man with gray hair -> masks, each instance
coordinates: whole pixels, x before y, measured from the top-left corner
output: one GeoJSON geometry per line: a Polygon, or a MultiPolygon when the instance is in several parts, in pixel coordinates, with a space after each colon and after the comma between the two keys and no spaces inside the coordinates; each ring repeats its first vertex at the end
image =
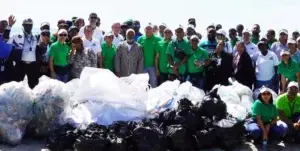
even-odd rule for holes
{"type": "Polygon", "coordinates": [[[142,50],[138,44],[134,41],[135,31],[131,29],[128,29],[126,33],[126,41],[120,43],[120,45],[118,46],[116,55],[115,60],[115,67],[116,75],[119,77],[124,77],[129,76],[132,74],[138,74],[143,72],[144,66],[144,60],[142,50]]]}
{"type": "Polygon", "coordinates": [[[112,27],[112,31],[114,35],[113,42],[112,41],[113,45],[118,46],[123,40],[124,42],[124,37],[120,34],[121,30],[121,24],[118,22],[114,23],[113,23],[112,27]]]}

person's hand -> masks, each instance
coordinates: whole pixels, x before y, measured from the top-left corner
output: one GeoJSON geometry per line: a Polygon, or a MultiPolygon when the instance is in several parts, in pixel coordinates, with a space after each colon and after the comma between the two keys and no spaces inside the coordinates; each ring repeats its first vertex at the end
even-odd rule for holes
{"type": "Polygon", "coordinates": [[[295,130],[299,130],[300,128],[300,124],[298,123],[294,123],[293,126],[295,130]]]}
{"type": "Polygon", "coordinates": [[[51,78],[56,79],[56,75],[55,72],[51,72],[51,78]]]}
{"type": "Polygon", "coordinates": [[[280,92],[280,96],[282,94],[284,94],[284,90],[281,90],[280,92]]]}
{"type": "Polygon", "coordinates": [[[15,16],[11,15],[10,15],[8,19],[8,23],[9,27],[12,27],[16,22],[15,16]]]}
{"type": "Polygon", "coordinates": [[[71,54],[74,55],[76,54],[76,45],[72,43],[72,50],[71,54]]]}

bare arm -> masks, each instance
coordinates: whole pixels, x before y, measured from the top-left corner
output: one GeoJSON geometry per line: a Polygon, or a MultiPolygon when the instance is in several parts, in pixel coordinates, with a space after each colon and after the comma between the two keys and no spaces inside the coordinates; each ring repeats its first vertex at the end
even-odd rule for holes
{"type": "Polygon", "coordinates": [[[287,82],[285,77],[281,74],[281,82],[282,86],[281,84],[282,88],[283,93],[284,92],[286,88],[286,84],[287,82]]]}
{"type": "Polygon", "coordinates": [[[300,85],[300,72],[299,72],[297,73],[296,73],[298,85],[300,85]]]}
{"type": "Polygon", "coordinates": [[[101,53],[97,53],[96,56],[96,57],[98,61],[98,67],[101,68],[102,68],[102,64],[101,61],[102,63],[101,53]]]}
{"type": "Polygon", "coordinates": [[[283,121],[287,124],[289,124],[287,125],[294,123],[286,117],[283,110],[278,110],[279,116],[281,121],[283,121]]]}
{"type": "Polygon", "coordinates": [[[121,49],[122,48],[118,47],[114,61],[114,63],[116,74],[119,78],[120,76],[120,70],[121,56],[121,49]]]}
{"type": "Polygon", "coordinates": [[[159,53],[156,53],[155,62],[156,71],[159,71],[159,53]]]}
{"type": "Polygon", "coordinates": [[[98,67],[103,68],[104,68],[104,55],[103,57],[100,53],[100,58],[101,58],[99,62],[99,64],[100,66],[98,67]]]}
{"type": "Polygon", "coordinates": [[[266,132],[264,124],[262,120],[261,121],[261,116],[259,115],[257,115],[256,118],[257,123],[261,129],[264,135],[265,131],[266,132]]]}

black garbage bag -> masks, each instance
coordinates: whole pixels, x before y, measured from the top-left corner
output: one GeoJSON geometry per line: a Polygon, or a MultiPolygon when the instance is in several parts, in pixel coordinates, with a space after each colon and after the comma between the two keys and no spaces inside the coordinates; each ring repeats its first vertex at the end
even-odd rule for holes
{"type": "Polygon", "coordinates": [[[219,144],[222,149],[227,150],[232,150],[243,142],[245,133],[244,121],[240,121],[233,117],[229,115],[226,118],[219,121],[214,124],[216,128],[216,132],[219,144]]]}
{"type": "Polygon", "coordinates": [[[226,117],[227,109],[227,107],[225,103],[221,100],[219,95],[217,94],[217,90],[219,89],[214,89],[208,94],[204,97],[201,103],[202,104],[198,104],[198,115],[199,113],[202,117],[203,116],[220,120],[226,117]]]}
{"type": "Polygon", "coordinates": [[[172,126],[168,126],[165,132],[165,135],[167,139],[167,144],[171,151],[196,151],[198,148],[198,141],[195,135],[192,134],[188,132],[188,130],[180,125],[170,125],[172,126]]]}
{"type": "Polygon", "coordinates": [[[109,146],[110,142],[111,141],[107,139],[107,131],[108,131],[107,127],[93,123],[94,124],[90,124],[84,132],[84,134],[79,137],[76,141],[74,145],[75,150],[78,151],[96,151],[107,150],[109,146]]]}
{"type": "Polygon", "coordinates": [[[197,130],[202,130],[204,127],[204,122],[201,116],[197,116],[191,109],[186,108],[182,108],[182,109],[178,111],[175,118],[176,124],[180,124],[185,128],[191,132],[195,132],[197,130]]]}
{"type": "Polygon", "coordinates": [[[137,127],[133,132],[132,139],[134,142],[136,151],[165,151],[165,145],[164,141],[163,134],[159,129],[158,127],[154,128],[155,127],[137,127]]]}
{"type": "Polygon", "coordinates": [[[177,111],[168,109],[165,111],[160,113],[158,117],[154,119],[157,123],[161,125],[161,127],[164,127],[176,124],[175,118],[176,116],[176,112],[177,111]]]}
{"type": "Polygon", "coordinates": [[[108,139],[110,142],[110,143],[107,150],[110,151],[127,151],[128,149],[127,143],[126,139],[118,137],[110,137],[109,135],[108,139]]]}
{"type": "Polygon", "coordinates": [[[136,128],[137,124],[136,122],[116,121],[118,122],[115,122],[111,125],[109,127],[109,131],[108,135],[111,137],[115,137],[115,136],[119,137],[124,138],[131,135],[133,130],[136,128]]]}
{"type": "Polygon", "coordinates": [[[197,131],[196,135],[199,143],[199,148],[202,149],[212,148],[216,146],[216,142],[217,138],[216,132],[214,128],[207,128],[209,129],[200,130],[202,131],[197,131]]]}
{"type": "Polygon", "coordinates": [[[54,131],[47,139],[47,148],[48,148],[53,151],[59,151],[67,149],[73,149],[73,145],[78,137],[81,135],[81,131],[76,129],[71,125],[67,124],[66,124],[55,130],[54,131]]]}

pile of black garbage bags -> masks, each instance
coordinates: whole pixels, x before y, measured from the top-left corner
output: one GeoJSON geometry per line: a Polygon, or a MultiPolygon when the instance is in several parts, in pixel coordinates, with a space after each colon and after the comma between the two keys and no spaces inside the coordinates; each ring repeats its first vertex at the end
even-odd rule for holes
{"type": "Polygon", "coordinates": [[[226,105],[217,94],[217,90],[214,90],[205,96],[200,104],[194,105],[187,99],[180,100],[179,105],[177,110],[167,110],[161,113],[155,119],[146,119],[141,122],[130,122],[118,121],[109,126],[105,126],[92,123],[84,130],[80,130],[75,128],[70,125],[64,125],[52,133],[52,134],[47,140],[47,147],[53,151],[68,149],[74,149],[77,151],[168,151],[196,151],[200,149],[221,147],[224,150],[232,150],[243,142],[245,133],[244,122],[232,117],[231,115],[227,114],[226,105]]]}

